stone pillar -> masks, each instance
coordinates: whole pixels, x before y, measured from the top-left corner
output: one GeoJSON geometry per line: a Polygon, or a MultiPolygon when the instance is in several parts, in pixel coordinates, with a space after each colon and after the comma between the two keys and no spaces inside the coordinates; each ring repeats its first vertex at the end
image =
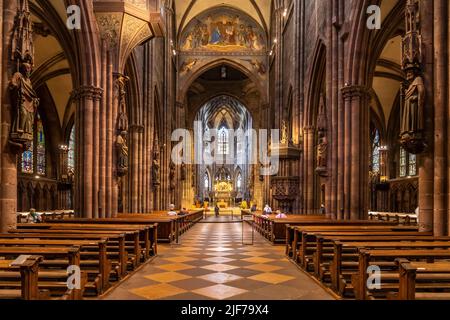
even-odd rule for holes
{"type": "Polygon", "coordinates": [[[342,90],[345,103],[345,143],[344,190],[345,198],[344,217],[351,220],[364,219],[367,214],[367,198],[366,194],[368,186],[368,122],[368,99],[367,88],[355,85],[353,86],[345,86],[342,90]]]}
{"type": "Polygon", "coordinates": [[[313,214],[314,208],[314,199],[315,177],[315,168],[314,164],[315,154],[315,128],[311,126],[304,128],[304,137],[305,145],[304,149],[305,173],[306,180],[305,178],[304,190],[306,190],[305,197],[305,206],[304,206],[306,214],[313,214]]]}
{"type": "Polygon", "coordinates": [[[432,101],[433,93],[432,85],[433,81],[433,61],[434,57],[433,50],[433,0],[422,0],[420,3],[421,33],[423,46],[422,47],[425,51],[423,55],[424,59],[424,80],[426,92],[425,123],[424,127],[428,129],[426,133],[426,140],[428,144],[428,149],[418,157],[419,169],[419,225],[420,231],[428,232],[433,230],[434,185],[434,159],[433,155],[434,151],[434,132],[433,99],[432,101]]]}
{"type": "Polygon", "coordinates": [[[77,103],[75,123],[76,127],[76,152],[77,162],[75,186],[76,190],[76,195],[75,210],[80,216],[90,218],[98,217],[98,212],[97,201],[93,200],[98,198],[98,193],[96,188],[94,172],[94,166],[98,166],[98,162],[95,157],[94,150],[94,136],[95,132],[94,127],[94,107],[98,106],[103,92],[103,89],[87,85],[75,89],[72,94],[77,103]]]}
{"type": "Polygon", "coordinates": [[[434,138],[434,165],[435,169],[434,176],[434,234],[439,237],[447,234],[447,225],[448,205],[446,197],[446,182],[448,169],[446,160],[448,156],[445,142],[448,138],[446,129],[448,120],[447,105],[446,95],[449,89],[447,80],[448,70],[447,34],[448,22],[448,0],[436,0],[434,3],[434,56],[434,109],[435,107],[434,116],[435,131],[434,138]]]}
{"type": "Polygon", "coordinates": [[[0,25],[1,38],[0,45],[2,56],[0,64],[1,74],[0,86],[1,90],[0,99],[0,160],[0,234],[16,227],[17,183],[17,156],[10,148],[8,143],[12,117],[12,111],[9,96],[8,84],[11,74],[9,70],[10,65],[8,48],[10,48],[11,40],[11,36],[13,33],[14,21],[17,11],[17,1],[0,1],[0,14],[3,16],[0,25]]]}

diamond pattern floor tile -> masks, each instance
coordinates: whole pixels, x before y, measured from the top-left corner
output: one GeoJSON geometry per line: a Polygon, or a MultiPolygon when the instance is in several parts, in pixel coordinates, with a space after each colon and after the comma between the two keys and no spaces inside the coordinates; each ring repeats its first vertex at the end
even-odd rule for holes
{"type": "Polygon", "coordinates": [[[272,246],[255,232],[255,245],[241,245],[241,224],[235,223],[201,223],[196,225],[181,237],[178,244],[160,244],[158,256],[137,271],[108,293],[103,299],[118,300],[124,299],[175,300],[198,300],[221,299],[252,300],[289,299],[333,299],[326,291],[295,266],[285,257],[284,246],[272,246]]]}
{"type": "Polygon", "coordinates": [[[201,289],[195,290],[192,292],[211,298],[220,300],[230,298],[237,295],[242,294],[246,292],[246,290],[241,289],[221,284],[220,284],[208,287],[206,287],[201,289]]]}

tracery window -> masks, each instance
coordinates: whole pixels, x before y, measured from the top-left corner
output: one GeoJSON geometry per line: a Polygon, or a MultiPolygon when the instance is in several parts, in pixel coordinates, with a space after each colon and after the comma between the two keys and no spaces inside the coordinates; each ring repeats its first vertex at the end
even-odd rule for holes
{"type": "Polygon", "coordinates": [[[400,148],[400,157],[399,161],[400,165],[400,174],[399,172],[400,177],[405,177],[407,174],[407,155],[406,150],[401,147],[400,148]]]}
{"type": "Polygon", "coordinates": [[[75,125],[73,125],[73,126],[70,133],[68,147],[69,145],[68,154],[68,169],[70,170],[74,170],[75,166],[75,125]]]}
{"type": "Polygon", "coordinates": [[[380,139],[380,135],[379,130],[375,128],[373,131],[372,150],[372,172],[377,173],[381,172],[380,171],[380,150],[381,146],[380,139]]]}
{"type": "Polygon", "coordinates": [[[242,184],[242,176],[240,172],[237,177],[237,179],[236,186],[239,191],[241,190],[242,184]]]}
{"type": "Polygon", "coordinates": [[[207,191],[209,188],[209,177],[207,173],[205,173],[204,178],[204,187],[207,191]]]}
{"type": "Polygon", "coordinates": [[[37,161],[36,166],[37,174],[41,175],[45,175],[46,173],[46,152],[45,135],[42,121],[39,115],[37,116],[36,125],[37,132],[36,143],[36,159],[37,161]]]}
{"type": "Polygon", "coordinates": [[[399,177],[416,176],[417,174],[417,156],[413,154],[409,153],[404,149],[400,146],[400,153],[399,160],[400,166],[399,177]]]}
{"type": "Polygon", "coordinates": [[[35,173],[39,175],[46,175],[46,143],[43,122],[39,114],[37,112],[33,126],[33,139],[29,145],[27,150],[22,153],[21,160],[21,172],[27,174],[31,174],[35,173]]]}
{"type": "Polygon", "coordinates": [[[219,154],[224,155],[228,155],[229,151],[229,142],[228,131],[225,127],[221,127],[218,131],[218,150],[219,154]]]}

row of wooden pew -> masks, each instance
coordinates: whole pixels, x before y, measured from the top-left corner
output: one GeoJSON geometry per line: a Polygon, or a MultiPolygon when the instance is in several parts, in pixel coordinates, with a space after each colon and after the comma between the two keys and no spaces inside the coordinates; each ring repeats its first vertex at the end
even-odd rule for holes
{"type": "Polygon", "coordinates": [[[286,255],[301,268],[316,278],[342,298],[354,298],[362,300],[371,299],[450,299],[450,237],[435,237],[430,233],[418,232],[418,228],[414,226],[404,226],[394,225],[390,222],[374,221],[354,221],[352,225],[345,221],[335,221],[333,225],[326,224],[286,226],[286,255]]]}
{"type": "Polygon", "coordinates": [[[409,225],[413,225],[418,223],[418,218],[416,214],[399,213],[383,212],[369,212],[369,219],[372,220],[390,221],[394,221],[399,224],[409,225]]]}
{"type": "MultiPolygon", "coordinates": [[[[36,213],[42,220],[42,221],[58,219],[70,218],[74,217],[75,214],[73,210],[57,210],[53,211],[37,212],[36,213]]],[[[26,223],[31,221],[32,220],[31,213],[29,212],[17,212],[17,223],[26,223]]]]}
{"type": "Polygon", "coordinates": [[[178,237],[203,218],[203,210],[196,210],[184,215],[168,216],[166,212],[155,212],[151,214],[133,214],[121,215],[117,218],[96,219],[76,218],[67,215],[56,219],[47,219],[42,223],[18,223],[16,229],[7,234],[0,234],[0,298],[23,299],[81,299],[85,297],[95,297],[101,295],[146,261],[157,254],[157,242],[169,242],[178,241],[178,237]],[[69,288],[67,271],[69,266],[81,268],[79,287],[69,288]]]}
{"type": "MultiPolygon", "coordinates": [[[[253,223],[256,231],[260,233],[261,235],[274,244],[284,244],[286,241],[286,225],[294,226],[299,225],[303,226],[326,225],[334,225],[335,221],[323,215],[288,215],[287,218],[276,218],[276,214],[265,215],[261,212],[255,212],[251,213],[247,210],[241,210],[245,214],[251,214],[253,217],[253,223]]],[[[371,221],[367,224],[376,225],[398,225],[395,221],[388,222],[378,221],[371,221]]],[[[360,223],[360,221],[346,221],[342,223],[349,225],[356,225],[360,223]]]]}
{"type": "Polygon", "coordinates": [[[132,223],[106,224],[98,219],[87,219],[74,223],[61,223],[62,220],[51,220],[46,223],[30,224],[18,224],[16,229],[7,234],[0,234],[0,299],[81,299],[85,297],[95,297],[103,294],[110,288],[143,263],[157,254],[157,233],[158,225],[154,223],[136,224],[132,223]],[[69,286],[68,267],[77,268],[81,271],[79,279],[75,282],[76,286],[69,286]],[[25,259],[17,261],[17,257],[25,259]]]}

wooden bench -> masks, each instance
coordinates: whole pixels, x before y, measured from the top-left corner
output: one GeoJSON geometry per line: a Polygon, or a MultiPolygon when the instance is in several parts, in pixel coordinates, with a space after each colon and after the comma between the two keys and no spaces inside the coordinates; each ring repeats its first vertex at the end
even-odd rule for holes
{"type": "Polygon", "coordinates": [[[306,255],[306,248],[303,244],[309,241],[315,241],[315,238],[311,239],[307,239],[307,232],[346,232],[401,232],[417,232],[417,227],[408,227],[392,225],[380,225],[368,223],[360,220],[358,223],[351,223],[347,222],[337,223],[333,225],[299,226],[294,227],[294,234],[291,247],[292,253],[292,259],[304,266],[306,262],[304,258],[306,255]]]}
{"type": "MultiPolygon", "coordinates": [[[[41,239],[5,239],[0,234],[0,247],[18,247],[22,246],[27,247],[71,247],[75,245],[80,248],[80,266],[81,270],[85,271],[88,277],[88,282],[85,287],[85,291],[86,293],[88,288],[94,291],[95,295],[99,295],[110,286],[109,282],[110,274],[112,267],[111,263],[107,257],[106,245],[107,243],[106,239],[90,240],[83,240],[41,239]]],[[[65,261],[52,260],[48,261],[44,260],[41,264],[41,269],[47,268],[50,269],[57,267],[68,267],[65,261]]]]}
{"type": "Polygon", "coordinates": [[[134,252],[135,248],[135,239],[138,235],[138,231],[115,231],[81,230],[72,230],[24,229],[17,229],[15,230],[11,230],[11,234],[2,236],[7,237],[18,237],[37,238],[48,239],[57,238],[83,240],[101,239],[104,238],[108,239],[107,254],[113,265],[113,271],[116,275],[118,281],[127,274],[128,266],[132,270],[135,264],[134,257],[129,257],[127,250],[134,252]],[[125,241],[127,235],[131,237],[132,241],[125,241]]]}
{"type": "MultiPolygon", "coordinates": [[[[21,255],[35,255],[44,257],[41,266],[47,261],[58,260],[62,259],[66,261],[65,268],[55,268],[56,270],[50,276],[46,281],[38,281],[38,285],[39,289],[48,290],[52,296],[64,299],[73,299],[77,300],[82,299],[87,281],[87,275],[85,272],[81,272],[81,278],[80,289],[69,289],[67,285],[67,272],[63,272],[67,270],[67,266],[76,266],[80,267],[80,250],[78,246],[66,247],[27,247],[23,246],[17,247],[0,247],[0,257],[4,257],[6,261],[21,255]]],[[[5,283],[0,281],[0,287],[6,285],[13,289],[17,290],[21,287],[21,283],[16,281],[8,281],[5,283]]],[[[39,277],[44,276],[41,271],[39,277]]]]}
{"type": "Polygon", "coordinates": [[[3,285],[0,284],[0,299],[12,299],[35,300],[42,300],[48,298],[48,292],[40,291],[38,285],[39,263],[43,260],[42,256],[35,256],[31,255],[26,257],[26,259],[20,263],[17,263],[13,260],[0,260],[0,281],[3,285]],[[3,279],[10,274],[20,277],[20,289],[10,289],[9,283],[4,284],[3,279]]]}
{"type": "MultiPolygon", "coordinates": [[[[333,246],[335,241],[349,242],[368,241],[373,242],[398,241],[435,241],[436,239],[430,233],[426,234],[420,233],[408,233],[408,235],[404,235],[404,232],[353,232],[350,234],[341,232],[337,233],[332,232],[328,233],[307,233],[307,238],[316,240],[307,243],[307,252],[306,254],[312,257],[313,273],[319,280],[324,281],[324,277],[329,276],[329,265],[331,264],[333,257],[333,246]]],[[[438,240],[450,240],[450,237],[443,237],[438,240]]]]}
{"type": "Polygon", "coordinates": [[[386,291],[391,291],[399,286],[399,274],[396,267],[396,260],[400,258],[412,260],[420,260],[428,262],[432,262],[439,260],[450,259],[449,241],[441,242],[437,241],[434,243],[421,243],[417,242],[409,245],[405,244],[397,245],[399,244],[389,246],[386,243],[379,247],[389,248],[387,249],[367,249],[367,243],[364,248],[359,249],[359,256],[357,269],[357,273],[353,275],[351,280],[353,285],[355,296],[358,299],[365,300],[370,296],[384,294],[386,297],[386,291]],[[366,284],[368,277],[367,270],[370,265],[376,265],[385,268],[382,273],[382,282],[390,282],[382,286],[382,288],[369,292],[366,284]],[[388,272],[392,270],[394,272],[388,272]]]}
{"type": "Polygon", "coordinates": [[[54,222],[54,223],[24,224],[18,224],[17,227],[21,230],[27,230],[33,228],[44,230],[83,231],[99,231],[103,233],[107,233],[111,231],[128,231],[135,232],[133,235],[134,239],[133,240],[134,246],[132,251],[128,254],[134,257],[133,264],[133,269],[137,267],[141,262],[146,260],[148,256],[147,252],[150,250],[150,226],[146,225],[133,225],[113,224],[91,223],[88,221],[84,221],[87,223],[60,223],[54,222]],[[141,238],[144,243],[142,250],[140,240],[141,238]]]}
{"type": "Polygon", "coordinates": [[[397,263],[399,267],[399,288],[398,293],[391,293],[387,296],[391,299],[404,300],[450,300],[450,261],[441,261],[432,263],[422,262],[411,262],[406,259],[397,259],[397,263]]]}

